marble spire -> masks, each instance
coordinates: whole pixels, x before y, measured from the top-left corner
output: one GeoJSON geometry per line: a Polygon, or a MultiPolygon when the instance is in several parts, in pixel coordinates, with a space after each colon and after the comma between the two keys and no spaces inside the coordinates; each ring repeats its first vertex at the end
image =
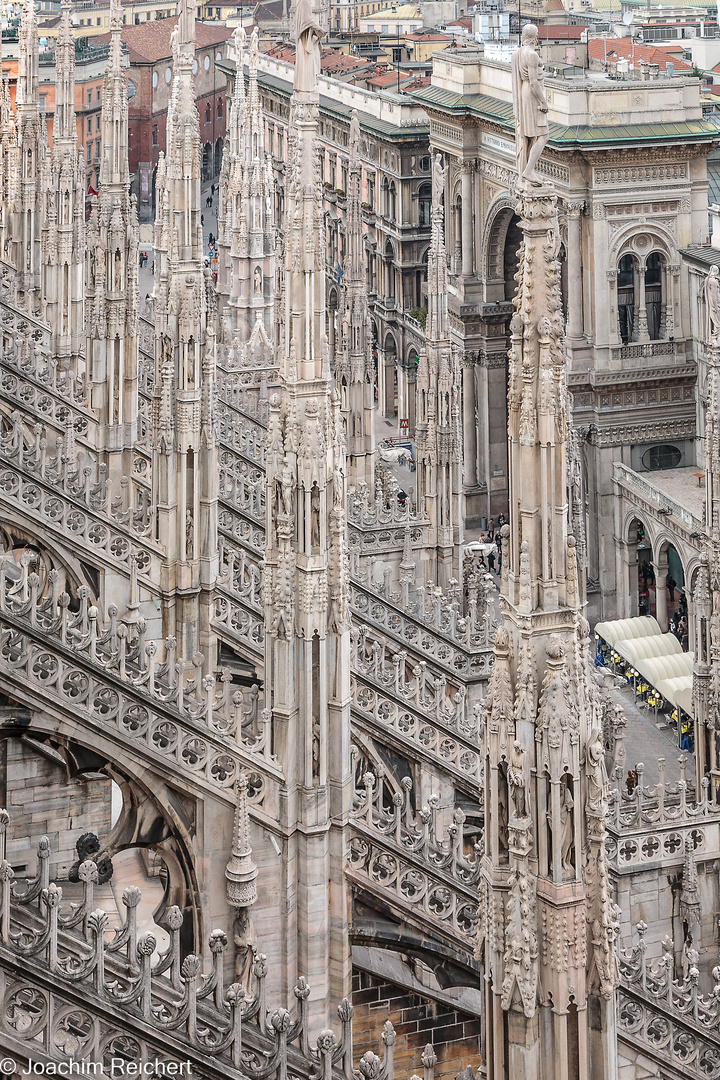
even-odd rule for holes
{"type": "Polygon", "coordinates": [[[19,38],[18,77],[16,96],[17,128],[17,164],[14,177],[8,187],[8,202],[3,198],[2,213],[3,217],[2,258],[14,265],[17,271],[18,302],[36,314],[40,314],[41,242],[44,203],[43,190],[49,182],[46,130],[39,111],[39,45],[34,0],[25,0],[22,11],[19,38]]]}
{"type": "Polygon", "coordinates": [[[137,330],[139,306],[138,267],[138,225],[135,198],[129,194],[127,75],[121,40],[122,18],[120,0],[111,0],[111,40],[103,87],[101,123],[102,127],[102,156],[98,185],[98,196],[94,199],[87,231],[88,268],[86,286],[88,343],[87,352],[92,384],[92,402],[98,416],[100,430],[98,448],[105,454],[108,473],[120,492],[119,477],[132,475],[132,449],[137,436],[137,389],[138,355],[137,330]]]}
{"type": "Polygon", "coordinates": [[[707,376],[704,424],[705,478],[705,508],[703,527],[701,563],[692,583],[692,595],[694,634],[693,708],[695,719],[694,743],[697,791],[705,777],[709,775],[711,800],[716,803],[720,800],[719,760],[717,734],[720,729],[720,268],[712,265],[705,280],[704,295],[706,316],[703,331],[707,376]]]}
{"type": "Polygon", "coordinates": [[[362,168],[359,151],[360,132],[357,114],[353,113],[350,129],[346,222],[346,249],[341,306],[341,343],[335,357],[335,378],[341,394],[342,409],[346,428],[348,456],[348,480],[352,485],[362,480],[372,487],[374,474],[374,437],[373,428],[374,406],[374,366],[372,352],[373,334],[368,305],[362,213],[362,168]]]}
{"type": "Polygon", "coordinates": [[[191,0],[179,0],[177,27],[172,31],[173,81],[167,118],[166,155],[160,155],[156,177],[157,209],[155,228],[155,379],[152,411],[153,505],[157,507],[157,535],[165,550],[163,577],[163,634],[176,637],[181,656],[203,655],[208,676],[214,669],[216,642],[211,629],[212,593],[218,569],[217,530],[218,472],[214,396],[216,362],[214,329],[215,293],[209,270],[204,267],[201,213],[201,139],[192,68],[195,50],[195,3],[191,0]]]}
{"type": "Polygon", "coordinates": [[[309,3],[299,0],[296,9],[297,64],[291,107],[286,187],[284,325],[277,351],[278,385],[270,388],[269,424],[266,447],[266,544],[263,592],[265,606],[267,691],[276,746],[288,792],[281,814],[289,851],[288,867],[297,867],[296,852],[305,867],[287,887],[294,894],[297,972],[307,976],[313,1015],[319,1027],[330,1014],[331,1001],[347,994],[351,969],[343,865],[351,797],[349,663],[350,657],[349,569],[346,512],[345,443],[339,397],[332,390],[326,323],[325,288],[325,236],[317,140],[319,41],[323,31],[309,3]]]}
{"type": "Polygon", "coordinates": [[[62,367],[80,377],[84,372],[85,334],[84,301],[85,241],[85,168],[82,151],[78,146],[75,110],[75,44],[72,28],[72,10],[70,0],[63,0],[56,54],[56,95],[49,183],[43,186],[44,206],[42,244],[43,278],[42,293],[45,306],[45,317],[51,328],[51,351],[62,367]]]}
{"type": "Polygon", "coordinates": [[[53,127],[53,141],[54,147],[66,139],[75,146],[76,140],[75,101],[75,45],[72,29],[72,6],[70,0],[63,0],[61,10],[60,25],[56,50],[56,92],[55,113],[53,127]]]}
{"type": "Polygon", "coordinates": [[[17,87],[16,94],[16,106],[39,111],[38,89],[39,85],[39,44],[34,0],[25,0],[22,11],[19,35],[17,87]]]}
{"type": "Polygon", "coordinates": [[[537,180],[531,111],[545,102],[537,64],[521,58],[516,66],[515,109],[525,108],[522,129],[523,151],[533,167],[517,186],[517,212],[522,232],[508,369],[508,446],[510,489],[510,523],[502,528],[501,625],[496,634],[494,664],[483,711],[484,728],[486,813],[484,851],[481,866],[478,954],[485,961],[488,1076],[528,1080],[541,1074],[543,1062],[555,1062],[555,1077],[611,1080],[618,1072],[615,1010],[617,911],[612,902],[604,838],[608,788],[602,731],[603,700],[592,670],[589,627],[583,613],[575,539],[569,531],[567,373],[560,281],[560,234],[555,190],[537,180]]]}
{"type": "Polygon", "coordinates": [[[219,266],[218,290],[225,301],[228,324],[224,326],[225,339],[254,368],[264,368],[271,364],[274,327],[274,291],[276,267],[276,245],[274,211],[275,190],[270,157],[265,145],[265,125],[258,85],[259,34],[255,27],[248,46],[244,29],[239,26],[234,33],[236,60],[236,79],[230,106],[228,140],[223,159],[219,189],[218,240],[219,266]],[[244,63],[247,58],[249,72],[247,94],[245,90],[244,63]]]}
{"type": "Polygon", "coordinates": [[[418,507],[428,515],[430,523],[428,542],[431,575],[444,587],[452,576],[459,577],[459,550],[463,540],[460,398],[460,383],[457,358],[450,345],[447,293],[447,264],[444,231],[443,195],[445,186],[445,171],[439,153],[433,164],[432,186],[431,241],[428,256],[428,307],[425,342],[419,358],[416,397],[419,406],[416,427],[418,470],[418,507]]]}

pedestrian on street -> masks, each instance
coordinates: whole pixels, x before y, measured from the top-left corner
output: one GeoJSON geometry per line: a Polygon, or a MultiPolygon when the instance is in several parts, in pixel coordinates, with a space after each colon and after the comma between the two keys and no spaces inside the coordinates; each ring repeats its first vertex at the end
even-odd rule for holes
{"type": "Polygon", "coordinates": [[[675,596],[675,591],[676,583],[669,572],[666,579],[666,585],[668,589],[670,603],[674,602],[675,596]]]}
{"type": "Polygon", "coordinates": [[[215,187],[214,182],[211,186],[211,196],[214,196],[215,192],[215,187]]]}
{"type": "Polygon", "coordinates": [[[487,558],[488,567],[491,572],[495,572],[495,555],[494,551],[490,551],[487,558]]]}

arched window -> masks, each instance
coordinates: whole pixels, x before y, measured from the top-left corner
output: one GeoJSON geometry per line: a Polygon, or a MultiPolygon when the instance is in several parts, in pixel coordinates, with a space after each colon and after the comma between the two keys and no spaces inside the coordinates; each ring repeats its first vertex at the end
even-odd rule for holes
{"type": "Polygon", "coordinates": [[[657,252],[652,252],[646,261],[645,278],[645,301],[649,336],[650,340],[657,340],[665,337],[663,313],[663,263],[662,256],[657,252]]]}
{"type": "Polygon", "coordinates": [[[637,263],[633,255],[627,254],[620,259],[618,266],[617,286],[619,326],[621,339],[625,345],[634,339],[635,317],[635,309],[634,286],[637,263]]]}
{"type": "Polygon", "coordinates": [[[422,184],[419,190],[419,224],[421,227],[431,225],[432,188],[430,183],[422,184]]]}
{"type": "Polygon", "coordinates": [[[385,249],[386,271],[386,296],[390,299],[395,299],[395,282],[394,251],[391,241],[387,241],[385,249]]]}

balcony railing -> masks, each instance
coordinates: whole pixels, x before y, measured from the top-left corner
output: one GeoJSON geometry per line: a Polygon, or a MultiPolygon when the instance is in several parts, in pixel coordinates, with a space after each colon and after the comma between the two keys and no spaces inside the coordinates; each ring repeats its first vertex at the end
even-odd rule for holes
{"type": "Polygon", "coordinates": [[[650,482],[630,468],[616,461],[613,465],[613,479],[628,491],[656,507],[665,511],[668,518],[674,518],[679,521],[692,532],[699,532],[702,528],[702,521],[686,508],[661,491],[650,482]]]}

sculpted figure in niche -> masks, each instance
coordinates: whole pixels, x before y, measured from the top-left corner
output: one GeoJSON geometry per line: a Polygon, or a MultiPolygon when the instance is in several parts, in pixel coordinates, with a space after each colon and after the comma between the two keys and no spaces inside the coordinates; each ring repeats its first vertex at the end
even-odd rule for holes
{"type": "Polygon", "coordinates": [[[711,267],[705,282],[704,290],[707,314],[707,327],[706,334],[708,344],[716,345],[720,344],[720,268],[716,265],[711,267]]]}
{"type": "Polygon", "coordinates": [[[561,797],[560,816],[561,828],[560,832],[561,842],[561,862],[563,871],[573,871],[572,853],[574,841],[574,827],[573,814],[574,802],[572,794],[567,782],[563,782],[561,786],[561,797]]]}
{"type": "Polygon", "coordinates": [[[263,277],[261,268],[258,266],[256,266],[254,272],[254,292],[256,296],[262,293],[263,277]]]}
{"type": "Polygon", "coordinates": [[[604,757],[604,745],[600,728],[596,728],[590,737],[586,754],[586,767],[588,786],[587,808],[597,813],[604,813],[604,805],[607,799],[609,786],[604,757]]]}
{"type": "Polygon", "coordinates": [[[537,52],[538,32],[536,25],[528,24],[523,28],[521,48],[512,57],[512,86],[515,123],[517,166],[519,179],[535,186],[541,186],[545,181],[536,173],[536,166],[549,137],[549,130],[547,117],[548,107],[544,90],[544,74],[541,60],[537,52]]]}
{"type": "Polygon", "coordinates": [[[281,479],[282,497],[282,513],[288,517],[291,517],[293,513],[293,497],[294,479],[293,470],[286,454],[284,461],[281,479]]]}
{"type": "Polygon", "coordinates": [[[514,743],[507,775],[508,784],[511,792],[511,796],[515,809],[515,816],[524,819],[527,815],[527,809],[524,768],[524,759],[525,749],[516,739],[514,743]]]}
{"type": "Polygon", "coordinates": [[[321,51],[320,42],[324,35],[324,30],[316,19],[311,6],[311,0],[297,0],[295,14],[296,56],[294,78],[294,91],[313,92],[317,89],[317,78],[320,72],[321,51]]]}
{"type": "Polygon", "coordinates": [[[316,554],[319,550],[320,544],[320,492],[316,482],[311,489],[311,551],[316,554]]]}

